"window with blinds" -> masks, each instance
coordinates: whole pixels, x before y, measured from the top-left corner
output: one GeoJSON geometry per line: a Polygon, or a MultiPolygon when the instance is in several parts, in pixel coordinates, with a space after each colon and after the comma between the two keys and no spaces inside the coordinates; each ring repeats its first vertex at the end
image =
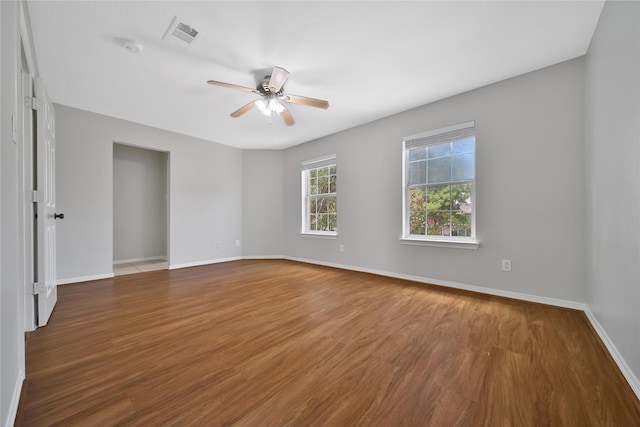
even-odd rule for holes
{"type": "Polygon", "coordinates": [[[337,229],[337,173],[336,156],[332,155],[323,158],[311,160],[302,163],[302,186],[303,190],[302,205],[302,233],[315,234],[336,235],[337,229]]]}
{"type": "Polygon", "coordinates": [[[403,151],[404,190],[403,199],[403,218],[404,238],[443,240],[463,240],[475,241],[475,121],[404,138],[403,151]]]}

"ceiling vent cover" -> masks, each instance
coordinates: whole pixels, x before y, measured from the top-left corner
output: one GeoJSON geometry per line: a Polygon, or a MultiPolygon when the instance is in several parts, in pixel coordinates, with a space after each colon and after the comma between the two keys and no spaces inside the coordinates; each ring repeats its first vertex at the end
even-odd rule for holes
{"type": "Polygon", "coordinates": [[[181,21],[178,17],[174,17],[162,38],[165,41],[175,46],[179,46],[185,48],[190,47],[198,37],[199,33],[195,28],[181,21]]]}

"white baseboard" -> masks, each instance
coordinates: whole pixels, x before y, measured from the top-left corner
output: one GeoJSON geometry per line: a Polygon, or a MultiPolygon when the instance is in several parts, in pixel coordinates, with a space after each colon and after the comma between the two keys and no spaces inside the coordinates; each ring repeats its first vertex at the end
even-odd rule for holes
{"type": "Polygon", "coordinates": [[[162,256],[157,256],[148,257],[140,258],[135,258],[120,260],[114,260],[113,263],[115,265],[130,263],[141,262],[147,261],[162,260],[167,261],[167,257],[166,256],[162,256]]]}
{"type": "Polygon", "coordinates": [[[609,337],[604,329],[590,309],[587,307],[585,313],[596,332],[606,347],[627,381],[638,398],[640,400],[640,382],[628,365],[618,350],[609,337]]]}
{"type": "Polygon", "coordinates": [[[285,257],[285,259],[307,263],[332,267],[342,269],[362,272],[423,283],[436,285],[503,297],[550,305],[579,310],[584,310],[587,308],[586,304],[572,301],[554,298],[533,295],[465,284],[418,276],[367,268],[313,260],[309,259],[293,257],[285,257]]]}
{"type": "Polygon", "coordinates": [[[25,373],[23,369],[21,369],[18,374],[11,401],[9,408],[8,407],[7,417],[4,424],[5,427],[13,427],[16,419],[19,402],[23,384],[25,377],[25,373]]]}
{"type": "Polygon", "coordinates": [[[206,260],[188,263],[179,264],[175,264],[169,265],[168,269],[171,270],[184,268],[212,264],[241,260],[244,257],[238,256],[237,257],[219,258],[221,259],[206,260]]]}
{"type": "Polygon", "coordinates": [[[89,281],[105,279],[114,277],[114,273],[109,273],[105,274],[87,276],[71,278],[61,279],[57,280],[57,285],[62,285],[82,282],[89,281]]]}
{"type": "Polygon", "coordinates": [[[271,260],[276,259],[288,259],[288,258],[282,255],[276,255],[260,256],[256,256],[253,255],[249,256],[242,256],[242,259],[247,260],[254,260],[267,259],[271,260]]]}

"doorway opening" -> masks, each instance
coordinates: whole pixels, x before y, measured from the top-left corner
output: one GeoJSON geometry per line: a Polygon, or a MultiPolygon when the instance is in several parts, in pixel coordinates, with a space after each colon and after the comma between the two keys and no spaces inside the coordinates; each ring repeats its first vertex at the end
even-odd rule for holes
{"type": "Polygon", "coordinates": [[[169,264],[168,226],[169,222],[169,153],[120,143],[113,143],[113,267],[114,275],[132,274],[147,271],[167,269],[169,264]]]}

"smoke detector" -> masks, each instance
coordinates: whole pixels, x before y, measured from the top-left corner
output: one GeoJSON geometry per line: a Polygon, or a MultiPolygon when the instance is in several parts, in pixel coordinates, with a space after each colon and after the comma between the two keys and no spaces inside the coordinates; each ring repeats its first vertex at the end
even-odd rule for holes
{"type": "Polygon", "coordinates": [[[172,45],[184,48],[189,48],[196,40],[200,33],[190,25],[175,17],[174,17],[172,21],[161,39],[172,45]]]}
{"type": "Polygon", "coordinates": [[[133,40],[132,40],[127,39],[122,41],[123,46],[129,51],[136,54],[142,52],[144,47],[143,46],[140,42],[133,40]]]}

